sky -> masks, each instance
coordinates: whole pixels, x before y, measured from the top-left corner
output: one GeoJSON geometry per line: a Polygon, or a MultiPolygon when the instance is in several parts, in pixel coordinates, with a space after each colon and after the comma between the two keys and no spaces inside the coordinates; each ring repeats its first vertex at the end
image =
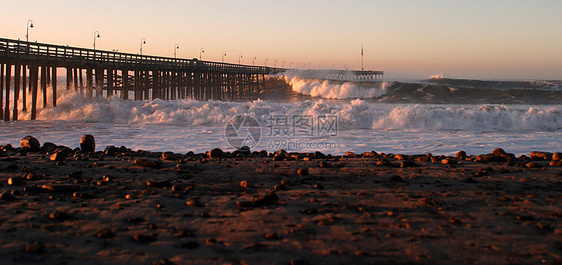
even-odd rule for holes
{"type": "Polygon", "coordinates": [[[225,62],[311,69],[361,69],[361,50],[363,46],[364,70],[385,70],[385,79],[423,79],[435,75],[457,78],[494,79],[525,79],[562,80],[562,1],[558,0],[303,0],[158,0],[48,0],[0,0],[0,8],[4,11],[0,17],[0,38],[25,39],[27,22],[30,18],[35,26],[29,29],[29,41],[92,48],[96,30],[100,36],[96,41],[96,49],[138,53],[144,37],[143,54],[172,57],[177,43],[177,57],[192,58],[202,56],[203,60],[220,61],[224,58],[225,62]]]}

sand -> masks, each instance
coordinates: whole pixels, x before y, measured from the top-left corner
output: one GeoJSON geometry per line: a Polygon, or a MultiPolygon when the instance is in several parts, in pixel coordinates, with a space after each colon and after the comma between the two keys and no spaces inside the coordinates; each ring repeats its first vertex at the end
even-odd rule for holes
{"type": "Polygon", "coordinates": [[[63,154],[64,161],[50,161],[51,153],[24,152],[19,148],[0,152],[0,215],[0,264],[347,264],[560,264],[562,253],[562,168],[548,165],[550,161],[535,158],[538,168],[528,168],[529,159],[521,158],[508,162],[474,162],[475,156],[464,159],[448,158],[450,164],[443,164],[444,157],[434,157],[433,162],[413,161],[417,157],[373,154],[328,157],[300,154],[287,155],[284,159],[254,155],[235,158],[229,153],[215,159],[203,154],[165,154],[166,160],[158,153],[118,149],[115,154],[106,155],[103,151],[82,154],[77,150],[63,154]]]}

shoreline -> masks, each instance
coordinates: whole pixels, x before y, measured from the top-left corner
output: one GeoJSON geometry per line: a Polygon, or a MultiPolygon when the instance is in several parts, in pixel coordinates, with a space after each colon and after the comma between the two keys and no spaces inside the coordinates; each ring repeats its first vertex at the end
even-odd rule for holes
{"type": "Polygon", "coordinates": [[[3,264],[29,263],[64,264],[68,263],[101,264],[133,263],[142,264],[338,264],[345,263],[416,264],[537,263],[554,264],[562,258],[562,194],[562,167],[559,153],[536,152],[528,155],[516,157],[498,148],[489,154],[469,156],[460,152],[457,156],[380,154],[373,152],[336,156],[320,153],[268,153],[240,150],[234,154],[217,149],[210,150],[205,154],[135,151],[122,147],[107,148],[93,152],[81,152],[95,146],[95,140],[84,137],[82,149],[45,144],[37,150],[32,139],[28,149],[1,146],[0,157],[0,258],[3,264]]]}

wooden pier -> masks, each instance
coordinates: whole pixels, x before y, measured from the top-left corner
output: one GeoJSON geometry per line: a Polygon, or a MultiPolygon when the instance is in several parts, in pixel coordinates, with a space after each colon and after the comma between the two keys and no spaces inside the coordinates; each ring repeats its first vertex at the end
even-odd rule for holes
{"type": "Polygon", "coordinates": [[[66,77],[66,89],[72,89],[90,96],[101,96],[106,97],[117,96],[123,99],[144,100],[160,99],[169,100],[189,98],[200,100],[235,100],[256,98],[265,85],[265,76],[272,72],[272,68],[203,61],[195,59],[181,59],[123,53],[30,42],[0,38],[0,121],[18,120],[18,110],[27,111],[28,102],[31,101],[31,119],[36,119],[38,107],[56,106],[57,102],[57,78],[66,77]],[[13,103],[21,101],[21,107],[13,103]]]}
{"type": "MultiPolygon", "coordinates": [[[[288,69],[213,62],[194,59],[183,59],[141,55],[23,41],[0,38],[0,121],[18,120],[19,110],[29,112],[32,120],[36,119],[38,107],[44,108],[57,105],[57,80],[65,77],[67,90],[73,90],[91,97],[117,97],[134,100],[150,100],[157,99],[170,100],[190,98],[197,100],[244,100],[257,98],[265,87],[266,76],[294,69],[288,69]]],[[[383,71],[313,70],[303,70],[300,74],[305,78],[361,82],[382,82],[383,71]]]]}

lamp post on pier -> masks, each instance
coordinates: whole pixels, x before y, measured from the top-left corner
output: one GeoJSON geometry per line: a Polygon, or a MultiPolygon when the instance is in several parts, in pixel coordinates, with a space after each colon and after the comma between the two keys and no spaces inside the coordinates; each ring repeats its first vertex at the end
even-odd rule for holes
{"type": "Polygon", "coordinates": [[[256,58],[257,57],[253,56],[253,61],[252,65],[255,66],[255,62],[256,58]]]}
{"type": "Polygon", "coordinates": [[[274,68],[276,68],[276,64],[278,61],[279,60],[275,59],[274,64],[274,68]]]}
{"type": "Polygon", "coordinates": [[[241,63],[242,54],[239,54],[239,66],[241,63]]]}
{"type": "Polygon", "coordinates": [[[144,54],[143,53],[143,45],[146,44],[145,38],[143,38],[141,39],[140,48],[140,55],[144,54]]]}
{"type": "Polygon", "coordinates": [[[28,33],[29,35],[29,28],[33,28],[34,26],[33,27],[33,22],[30,18],[27,22],[26,33],[26,42],[29,42],[28,33]]]}
{"type": "Polygon", "coordinates": [[[265,60],[264,66],[267,67],[267,63],[268,59],[267,57],[265,60]]]}
{"type": "Polygon", "coordinates": [[[284,59],[282,68],[285,68],[285,66],[284,66],[286,62],[284,59]]]}
{"type": "Polygon", "coordinates": [[[99,31],[95,31],[94,33],[93,44],[93,49],[96,50],[96,38],[100,38],[100,36],[99,31]]]}
{"type": "Polygon", "coordinates": [[[202,53],[204,53],[204,49],[202,48],[200,48],[200,58],[199,58],[201,61],[202,57],[202,53]]]}
{"type": "Polygon", "coordinates": [[[222,56],[222,63],[224,63],[224,57],[227,56],[227,53],[223,51],[222,56]]]}
{"type": "Polygon", "coordinates": [[[174,58],[177,58],[177,50],[180,48],[178,44],[176,43],[174,47],[174,58]]]}

